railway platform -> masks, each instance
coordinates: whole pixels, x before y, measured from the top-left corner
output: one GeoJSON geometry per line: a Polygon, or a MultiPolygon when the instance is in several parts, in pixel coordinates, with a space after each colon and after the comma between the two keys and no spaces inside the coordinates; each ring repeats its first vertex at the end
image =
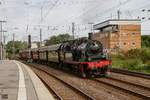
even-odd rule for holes
{"type": "Polygon", "coordinates": [[[0,100],[54,100],[54,98],[53,97],[45,86],[32,70],[26,65],[20,62],[12,60],[1,60],[0,63],[0,100]]]}

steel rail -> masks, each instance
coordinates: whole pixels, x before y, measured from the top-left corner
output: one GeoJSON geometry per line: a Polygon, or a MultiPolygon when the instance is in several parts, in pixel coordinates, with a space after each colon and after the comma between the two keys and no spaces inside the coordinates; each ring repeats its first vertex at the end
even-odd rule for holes
{"type": "Polygon", "coordinates": [[[116,84],[115,85],[110,82],[112,81],[107,82],[99,79],[91,79],[94,80],[96,82],[103,83],[104,84],[115,88],[126,92],[134,95],[142,98],[146,100],[150,100],[150,96],[146,96],[146,95],[136,92],[135,92],[132,90],[127,89],[123,87],[119,86],[116,84]]]}
{"type": "Polygon", "coordinates": [[[141,84],[131,82],[120,79],[119,79],[112,77],[110,77],[106,78],[112,80],[123,83],[130,85],[133,85],[137,87],[142,88],[146,90],[150,91],[150,87],[145,86],[141,84]]]}
{"type": "Polygon", "coordinates": [[[86,100],[95,100],[97,99],[88,94],[83,91],[79,88],[70,83],[65,82],[64,80],[60,78],[55,75],[53,75],[53,74],[46,71],[33,65],[29,64],[28,65],[30,66],[44,72],[56,79],[64,84],[77,92],[81,94],[86,98],[88,99],[86,100]]]}
{"type": "Polygon", "coordinates": [[[63,100],[63,98],[53,89],[47,84],[49,83],[47,83],[37,74],[36,74],[44,84],[52,94],[53,96],[56,100],[63,100]]]}
{"type": "Polygon", "coordinates": [[[115,73],[119,73],[127,75],[129,75],[142,78],[149,79],[150,79],[150,74],[146,74],[138,72],[134,72],[126,70],[114,68],[112,68],[111,71],[115,73]]]}

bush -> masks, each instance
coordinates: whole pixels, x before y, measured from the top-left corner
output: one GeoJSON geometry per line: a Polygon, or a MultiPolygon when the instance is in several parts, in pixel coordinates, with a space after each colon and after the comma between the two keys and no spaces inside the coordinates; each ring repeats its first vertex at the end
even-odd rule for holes
{"type": "Polygon", "coordinates": [[[118,67],[116,68],[121,68],[134,71],[146,72],[150,73],[150,71],[147,70],[150,70],[150,49],[148,48],[143,48],[141,49],[134,49],[130,50],[127,52],[123,54],[113,55],[112,58],[113,66],[118,67]]]}
{"type": "Polygon", "coordinates": [[[110,56],[114,59],[119,59],[123,60],[127,58],[123,55],[125,54],[118,54],[116,55],[115,55],[110,56]]]}
{"type": "Polygon", "coordinates": [[[141,54],[141,59],[142,59],[144,63],[150,60],[150,49],[146,48],[148,49],[144,48],[146,49],[142,49],[141,54]]]}
{"type": "Polygon", "coordinates": [[[139,49],[132,49],[127,52],[127,57],[130,58],[139,58],[140,56],[141,50],[139,49]]]}
{"type": "Polygon", "coordinates": [[[150,60],[146,62],[145,65],[145,69],[150,71],[150,60]]]}
{"type": "Polygon", "coordinates": [[[129,59],[125,61],[124,60],[123,67],[124,68],[125,68],[129,70],[142,70],[143,66],[144,66],[142,60],[140,59],[129,59]]]}
{"type": "Polygon", "coordinates": [[[127,57],[130,58],[134,59],[139,58],[145,63],[146,61],[150,60],[150,49],[149,48],[146,48],[142,49],[132,49],[127,52],[127,57]]]}

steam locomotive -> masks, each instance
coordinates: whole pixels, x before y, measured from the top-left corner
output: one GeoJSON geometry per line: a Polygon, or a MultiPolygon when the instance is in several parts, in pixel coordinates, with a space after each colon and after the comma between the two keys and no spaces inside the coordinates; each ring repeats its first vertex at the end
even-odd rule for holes
{"type": "Polygon", "coordinates": [[[105,75],[109,74],[111,63],[111,61],[107,54],[103,52],[103,47],[101,43],[99,41],[87,39],[88,38],[82,38],[80,39],[72,40],[64,42],[59,44],[41,47],[40,48],[28,49],[20,51],[19,56],[20,54],[20,59],[25,60],[32,59],[33,63],[34,62],[51,65],[51,64],[56,63],[60,69],[69,69],[70,71],[80,75],[80,76],[85,77],[93,77],[99,75],[105,75]]]}

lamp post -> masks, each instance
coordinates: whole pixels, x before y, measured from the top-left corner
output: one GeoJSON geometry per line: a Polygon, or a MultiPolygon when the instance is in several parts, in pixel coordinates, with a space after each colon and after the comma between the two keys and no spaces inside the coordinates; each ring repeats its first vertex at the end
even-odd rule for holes
{"type": "Polygon", "coordinates": [[[40,32],[40,48],[42,45],[42,27],[41,26],[43,25],[41,25],[43,21],[43,6],[41,6],[40,9],[41,13],[40,20],[40,26],[39,24],[40,32]]]}

